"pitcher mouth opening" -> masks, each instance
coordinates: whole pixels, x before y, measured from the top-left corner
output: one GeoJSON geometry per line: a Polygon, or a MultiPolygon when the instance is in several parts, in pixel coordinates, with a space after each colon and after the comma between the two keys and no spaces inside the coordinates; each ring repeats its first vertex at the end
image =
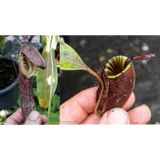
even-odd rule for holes
{"type": "Polygon", "coordinates": [[[119,76],[123,73],[127,71],[131,65],[131,61],[128,57],[120,55],[118,56],[116,56],[111,59],[106,63],[105,72],[106,76],[109,78],[115,78],[119,76]]]}

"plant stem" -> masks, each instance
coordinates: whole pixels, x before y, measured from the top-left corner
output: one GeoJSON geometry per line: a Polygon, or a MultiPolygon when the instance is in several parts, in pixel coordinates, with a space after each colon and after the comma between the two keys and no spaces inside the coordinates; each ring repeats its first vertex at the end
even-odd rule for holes
{"type": "Polygon", "coordinates": [[[51,104],[49,99],[49,101],[48,114],[47,118],[48,116],[47,124],[50,125],[50,121],[51,109],[51,104]]]}
{"type": "MultiPolygon", "coordinates": [[[[49,101],[48,111],[48,115],[47,118],[48,116],[47,124],[50,125],[50,121],[51,109],[51,94],[50,92],[49,101]]],[[[52,40],[52,36],[50,37],[49,35],[49,43],[50,43],[49,47],[49,51],[51,55],[51,67],[53,65],[52,62],[52,57],[51,48],[52,40]]],[[[51,76],[51,88],[52,90],[52,80],[53,76],[52,78],[53,73],[51,76]]],[[[51,90],[49,91],[51,92],[51,90]]]]}
{"type": "Polygon", "coordinates": [[[88,71],[89,72],[98,78],[100,82],[102,87],[100,95],[95,108],[96,109],[100,102],[102,95],[104,91],[104,84],[102,78],[96,73],[88,67],[86,68],[89,68],[88,71]]]}
{"type": "MultiPolygon", "coordinates": [[[[55,56],[54,51],[56,47],[58,40],[58,39],[55,34],[53,37],[53,35],[49,38],[50,40],[50,52],[51,58],[50,56],[51,61],[51,65],[53,69],[54,65],[53,62],[55,58],[55,56]]],[[[52,98],[53,92],[52,94],[53,86],[53,82],[54,74],[54,70],[52,69],[51,76],[51,84],[50,93],[49,100],[48,115],[48,119],[47,123],[49,126],[50,122],[51,108],[51,104],[52,100],[53,96],[52,98]]]]}

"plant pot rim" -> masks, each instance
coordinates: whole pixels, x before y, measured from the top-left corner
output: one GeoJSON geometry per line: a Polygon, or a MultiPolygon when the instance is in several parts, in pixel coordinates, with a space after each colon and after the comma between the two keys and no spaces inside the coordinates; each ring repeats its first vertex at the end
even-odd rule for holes
{"type": "MultiPolygon", "coordinates": [[[[19,74],[18,76],[12,84],[5,88],[1,90],[0,91],[0,95],[1,95],[9,91],[13,88],[15,87],[13,86],[16,86],[18,84],[19,80],[19,74]]],[[[0,56],[0,60],[7,59],[13,60],[18,66],[19,68],[19,64],[18,61],[15,61],[17,60],[11,57],[6,56],[2,56],[1,58],[0,56]]]]}

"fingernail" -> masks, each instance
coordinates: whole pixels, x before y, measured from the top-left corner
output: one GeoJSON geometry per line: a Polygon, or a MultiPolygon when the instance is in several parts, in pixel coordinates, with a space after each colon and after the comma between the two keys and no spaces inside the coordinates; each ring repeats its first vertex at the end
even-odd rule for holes
{"type": "Polygon", "coordinates": [[[33,121],[36,121],[38,119],[39,115],[40,114],[36,111],[32,111],[30,114],[29,119],[33,121]]]}
{"type": "Polygon", "coordinates": [[[129,124],[129,118],[128,113],[124,110],[120,108],[116,108],[109,110],[107,116],[107,120],[108,124],[129,124]]]}

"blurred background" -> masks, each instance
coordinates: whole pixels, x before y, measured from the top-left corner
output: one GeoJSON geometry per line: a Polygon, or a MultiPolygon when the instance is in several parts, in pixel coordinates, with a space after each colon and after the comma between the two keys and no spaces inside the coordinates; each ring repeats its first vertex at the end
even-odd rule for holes
{"type": "MultiPolygon", "coordinates": [[[[150,60],[137,60],[137,62],[133,62],[134,64],[136,75],[136,81],[134,91],[136,98],[135,102],[131,109],[142,104],[147,104],[152,112],[152,116],[149,124],[160,124],[160,79],[159,81],[160,75],[160,36],[63,36],[66,43],[68,43],[80,56],[87,66],[88,65],[95,72],[100,69],[101,66],[105,66],[108,60],[114,56],[119,55],[124,55],[131,59],[135,55],[140,55],[153,53],[157,54],[155,58],[150,60]]],[[[61,104],[79,92],[83,90],[97,85],[97,80],[94,76],[89,73],[85,71],[62,71],[61,75],[60,86],[60,96],[61,94],[60,102],[61,104]]]]}

